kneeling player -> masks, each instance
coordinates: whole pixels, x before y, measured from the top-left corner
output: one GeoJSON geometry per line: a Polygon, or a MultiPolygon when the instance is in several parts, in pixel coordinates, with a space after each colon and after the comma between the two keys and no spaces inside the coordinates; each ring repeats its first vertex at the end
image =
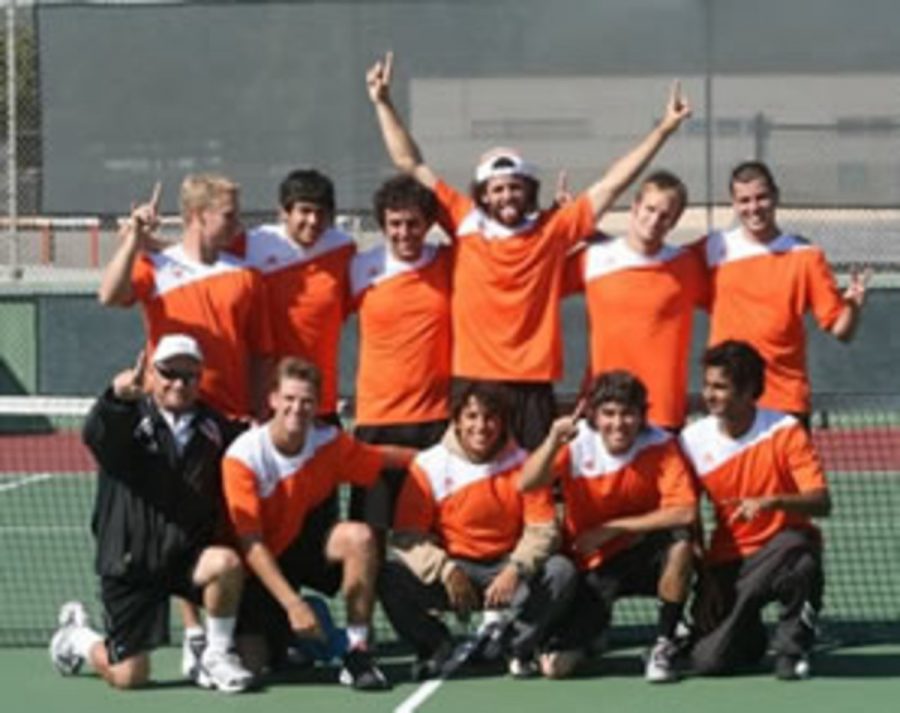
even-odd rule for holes
{"type": "Polygon", "coordinates": [[[236,612],[244,578],[240,558],[226,543],[219,463],[227,441],[227,422],[197,399],[203,358],[194,338],[184,335],[166,335],[158,341],[149,380],[149,392],[145,394],[143,354],[134,368],[120,372],[93,407],[84,426],[84,439],[100,466],[93,526],[98,545],[96,563],[107,626],[106,640],[89,627],[85,609],[78,601],[65,604],[60,614],[60,626],[51,643],[51,656],[60,673],[74,674],[86,660],[112,687],[131,688],[146,684],[151,669],[148,651],[168,641],[170,595],[177,595],[205,606],[207,613],[206,647],[199,659],[196,681],[201,685],[232,693],[245,689],[253,678],[231,651],[236,612]]]}
{"type": "Polygon", "coordinates": [[[507,393],[503,386],[489,382],[473,382],[453,398],[452,422],[441,442],[417,456],[397,502],[393,558],[384,565],[379,582],[380,601],[399,636],[412,644],[418,656],[413,668],[414,680],[439,675],[452,650],[450,633],[435,610],[454,610],[463,616],[475,609],[509,609],[511,623],[506,630],[512,676],[523,677],[536,672],[536,655],[545,635],[574,595],[575,571],[568,559],[554,553],[558,539],[553,502],[548,488],[524,496],[517,491],[519,472],[527,454],[510,437],[507,393]]]}
{"type": "Polygon", "coordinates": [[[347,606],[349,648],[340,675],[341,683],[363,690],[383,690],[391,686],[368,652],[369,627],[374,603],[378,556],[373,531],[363,523],[339,522],[325,526],[308,516],[343,482],[361,486],[372,486],[383,467],[403,468],[414,453],[406,448],[369,446],[358,442],[334,426],[315,423],[321,380],[317,367],[290,356],[280,361],[269,401],[273,414],[269,421],[242,434],[227,451],[223,467],[224,487],[229,515],[239,537],[247,566],[254,576],[248,582],[239,613],[237,644],[243,658],[256,674],[281,663],[293,636],[323,638],[322,626],[311,606],[300,595],[298,588],[304,584],[330,596],[342,590],[347,606]]]}
{"type": "Polygon", "coordinates": [[[578,594],[566,619],[550,642],[551,651],[540,658],[543,673],[550,678],[568,676],[589,648],[609,625],[615,600],[626,595],[657,595],[659,599],[658,637],[646,663],[645,675],[649,682],[665,682],[677,679],[673,661],[676,650],[674,637],[689,590],[693,562],[691,531],[696,519],[696,495],[689,468],[672,434],[646,424],[647,392],[640,380],[624,370],[599,374],[587,399],[587,421],[578,423],[577,414],[556,420],[543,444],[531,456],[523,469],[521,486],[525,491],[558,480],[561,484],[565,508],[565,544],[581,571],[578,594]]]}
{"type": "Polygon", "coordinates": [[[809,675],[808,657],[814,638],[814,626],[821,606],[824,585],[821,536],[809,518],[829,515],[830,499],[824,473],[804,426],[790,415],[757,407],[756,402],[763,390],[765,363],[757,351],[747,343],[729,340],[708,350],[703,359],[704,375],[703,396],[710,415],[690,425],[681,435],[684,449],[696,469],[702,488],[715,506],[716,524],[700,581],[693,615],[698,639],[692,653],[694,669],[700,674],[721,674],[760,660],[767,650],[767,634],[760,617],[763,606],[777,600],[781,608],[772,645],[776,655],[775,676],[789,681],[809,675]]]}

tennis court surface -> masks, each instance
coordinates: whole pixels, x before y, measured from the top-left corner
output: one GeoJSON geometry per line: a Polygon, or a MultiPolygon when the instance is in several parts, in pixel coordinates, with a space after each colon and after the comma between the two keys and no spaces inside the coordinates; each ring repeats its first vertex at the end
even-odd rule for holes
{"type": "MultiPolygon", "coordinates": [[[[440,686],[415,709],[419,686],[408,681],[408,658],[402,651],[388,659],[386,669],[398,685],[388,694],[363,695],[335,685],[336,670],[326,668],[300,672],[257,693],[234,698],[208,693],[178,680],[178,650],[165,648],[154,656],[155,687],[130,694],[115,693],[90,674],[64,680],[52,670],[45,650],[60,603],[73,597],[85,601],[95,619],[99,619],[89,523],[94,490],[93,464],[78,435],[86,402],[32,402],[28,411],[0,416],[0,681],[14,697],[6,711],[120,710],[126,702],[130,712],[235,708],[265,711],[300,705],[312,710],[537,711],[565,705],[574,710],[650,711],[665,705],[666,711],[741,710],[895,710],[900,693],[900,542],[896,514],[900,509],[900,410],[889,403],[818,410],[813,434],[829,475],[835,507],[833,516],[822,524],[826,539],[828,584],[822,641],[812,680],[797,684],[779,683],[767,672],[717,680],[690,679],[674,686],[656,687],[644,683],[637,642],[649,641],[654,612],[651,601],[624,600],[617,609],[612,651],[591,663],[583,675],[573,681],[512,681],[499,670],[468,667],[440,686]]],[[[381,617],[376,627],[383,642],[394,638],[381,617]]]]}

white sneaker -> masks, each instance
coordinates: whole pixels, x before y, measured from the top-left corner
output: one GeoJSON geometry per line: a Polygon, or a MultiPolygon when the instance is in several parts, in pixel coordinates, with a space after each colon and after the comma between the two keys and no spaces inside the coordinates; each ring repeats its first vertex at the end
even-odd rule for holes
{"type": "Polygon", "coordinates": [[[237,655],[231,652],[223,653],[206,648],[200,659],[196,680],[197,684],[204,688],[219,690],[225,693],[235,693],[244,691],[252,684],[253,676],[251,672],[245,668],[237,655]]]}
{"type": "Polygon", "coordinates": [[[89,619],[89,615],[83,603],[79,601],[74,600],[64,603],[61,607],[58,616],[58,626],[61,627],[68,625],[72,625],[76,627],[85,627],[90,625],[89,619]]]}
{"type": "Polygon", "coordinates": [[[196,681],[198,674],[202,655],[206,649],[207,641],[205,632],[201,630],[200,632],[192,635],[185,635],[182,644],[181,672],[184,677],[190,680],[196,681]]]}
{"type": "Polygon", "coordinates": [[[532,658],[512,657],[508,663],[508,671],[511,676],[516,679],[524,679],[536,677],[540,672],[540,668],[536,659],[532,658]]]}
{"type": "Polygon", "coordinates": [[[677,649],[674,643],[669,638],[659,637],[649,653],[645,668],[645,678],[648,682],[657,683],[673,682],[679,678],[674,665],[674,659],[677,649]]]}
{"type": "Polygon", "coordinates": [[[76,630],[88,625],[88,614],[83,604],[77,601],[70,601],[62,605],[58,617],[58,627],[51,640],[49,647],[49,655],[54,666],[61,675],[68,676],[77,674],[85,663],[85,659],[75,651],[74,640],[73,636],[76,630]]]}

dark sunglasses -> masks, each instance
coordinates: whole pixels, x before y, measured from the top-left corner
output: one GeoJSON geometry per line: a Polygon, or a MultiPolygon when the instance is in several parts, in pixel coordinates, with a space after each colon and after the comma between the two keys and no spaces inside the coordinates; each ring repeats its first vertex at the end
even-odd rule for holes
{"type": "Polygon", "coordinates": [[[181,370],[159,366],[157,364],[156,369],[157,373],[164,379],[168,381],[174,381],[179,380],[188,385],[197,381],[200,377],[200,373],[192,370],[181,370]]]}

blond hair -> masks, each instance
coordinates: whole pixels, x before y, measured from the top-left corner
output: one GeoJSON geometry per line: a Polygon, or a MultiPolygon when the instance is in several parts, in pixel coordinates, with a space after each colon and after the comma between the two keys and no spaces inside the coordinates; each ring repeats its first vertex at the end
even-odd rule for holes
{"type": "Polygon", "coordinates": [[[180,197],[181,211],[183,220],[187,221],[191,214],[215,205],[226,195],[238,193],[239,187],[237,183],[223,175],[212,173],[204,173],[200,174],[188,174],[184,179],[181,186],[180,197]]]}

